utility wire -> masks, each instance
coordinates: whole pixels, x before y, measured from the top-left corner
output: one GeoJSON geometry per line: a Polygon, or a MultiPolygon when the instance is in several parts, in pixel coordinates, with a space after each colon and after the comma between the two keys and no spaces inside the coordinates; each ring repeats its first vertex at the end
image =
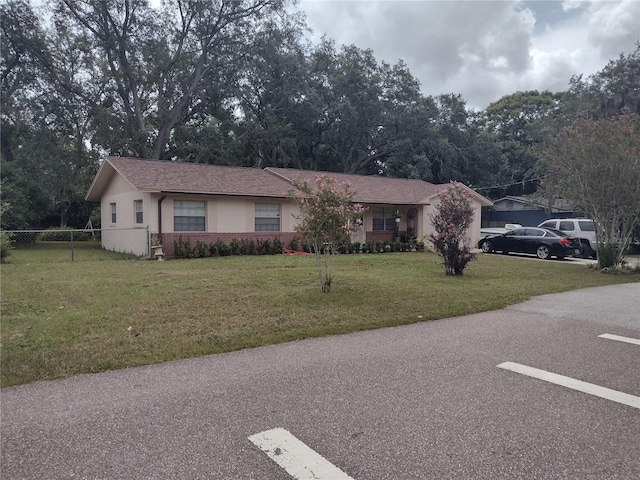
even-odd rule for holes
{"type": "Polygon", "coordinates": [[[542,180],[558,174],[562,172],[555,172],[546,175],[533,178],[519,181],[507,184],[491,186],[489,187],[481,187],[477,188],[473,187],[472,188],[477,191],[484,190],[488,190],[508,187],[516,185],[522,185],[526,183],[542,180]]]}

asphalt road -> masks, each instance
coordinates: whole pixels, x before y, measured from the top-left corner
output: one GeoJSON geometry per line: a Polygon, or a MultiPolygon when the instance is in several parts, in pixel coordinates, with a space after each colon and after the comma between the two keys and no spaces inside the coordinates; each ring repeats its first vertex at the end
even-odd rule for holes
{"type": "Polygon", "coordinates": [[[290,479],[289,475],[247,438],[272,427],[285,429],[354,479],[640,479],[640,409],[496,367],[504,362],[515,362],[625,393],[634,398],[640,397],[640,345],[601,338],[604,333],[640,340],[640,283],[539,297],[504,310],[394,328],[303,341],[181,361],[3,389],[1,393],[1,479],[123,478],[131,479],[290,479]]]}

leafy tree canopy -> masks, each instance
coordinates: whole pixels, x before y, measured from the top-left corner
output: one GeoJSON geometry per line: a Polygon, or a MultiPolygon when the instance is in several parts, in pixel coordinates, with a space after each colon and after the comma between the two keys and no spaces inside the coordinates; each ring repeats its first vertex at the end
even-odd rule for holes
{"type": "Polygon", "coordinates": [[[551,177],[544,186],[553,196],[567,199],[577,209],[584,212],[595,221],[597,229],[599,263],[604,267],[620,263],[626,247],[630,242],[632,233],[640,221],[640,135],[640,116],[632,113],[608,119],[595,120],[579,119],[559,133],[547,151],[549,168],[559,173],[551,177]]]}
{"type": "Polygon", "coordinates": [[[602,118],[631,111],[637,113],[640,103],[640,47],[612,61],[600,72],[586,79],[575,77],[568,92],[515,92],[490,105],[485,112],[472,112],[458,93],[423,96],[419,82],[402,60],[393,65],[377,61],[373,51],[349,45],[338,48],[330,38],[311,46],[303,17],[287,10],[289,0],[162,0],[162,8],[153,8],[147,0],[47,0],[37,3],[26,0],[10,0],[0,4],[0,59],[2,195],[9,207],[2,219],[2,227],[47,226],[51,224],[84,226],[92,206],[84,202],[84,194],[105,154],[257,167],[271,166],[417,178],[439,184],[457,180],[493,196],[535,192],[540,179],[551,173],[541,157],[544,146],[579,114],[587,118],[602,118]]]}

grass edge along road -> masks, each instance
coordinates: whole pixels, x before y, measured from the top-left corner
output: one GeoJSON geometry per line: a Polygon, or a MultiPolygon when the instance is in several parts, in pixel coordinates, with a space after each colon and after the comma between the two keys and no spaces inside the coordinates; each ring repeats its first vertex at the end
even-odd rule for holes
{"type": "Polygon", "coordinates": [[[330,295],[320,294],[314,262],[308,257],[278,255],[211,258],[160,262],[131,259],[97,249],[96,260],[84,257],[83,261],[39,262],[34,252],[16,250],[1,268],[2,321],[0,325],[2,387],[141,365],[295,340],[419,322],[499,309],[538,295],[599,286],[640,281],[639,275],[607,274],[580,265],[480,254],[461,277],[445,276],[437,257],[430,253],[402,253],[339,255],[336,259],[334,283],[330,295]]]}

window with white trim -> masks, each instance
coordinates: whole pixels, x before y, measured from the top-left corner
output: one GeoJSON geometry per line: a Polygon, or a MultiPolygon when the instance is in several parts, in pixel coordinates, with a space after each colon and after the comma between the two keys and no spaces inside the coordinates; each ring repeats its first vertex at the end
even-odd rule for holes
{"type": "Polygon", "coordinates": [[[266,231],[280,231],[280,217],[281,211],[280,204],[260,203],[255,203],[255,232],[266,231]]]}
{"type": "Polygon", "coordinates": [[[116,210],[116,203],[110,203],[111,220],[112,221],[110,222],[115,224],[117,219],[116,210]]]}
{"type": "Polygon", "coordinates": [[[143,201],[141,200],[134,200],[135,224],[142,224],[143,222],[143,201]]]}
{"type": "Polygon", "coordinates": [[[373,230],[385,231],[383,230],[391,231],[395,230],[396,226],[395,215],[395,209],[388,207],[374,207],[372,212],[373,218],[373,230]]]}
{"type": "Polygon", "coordinates": [[[174,200],[174,231],[205,231],[205,201],[200,201],[174,200]]]}

